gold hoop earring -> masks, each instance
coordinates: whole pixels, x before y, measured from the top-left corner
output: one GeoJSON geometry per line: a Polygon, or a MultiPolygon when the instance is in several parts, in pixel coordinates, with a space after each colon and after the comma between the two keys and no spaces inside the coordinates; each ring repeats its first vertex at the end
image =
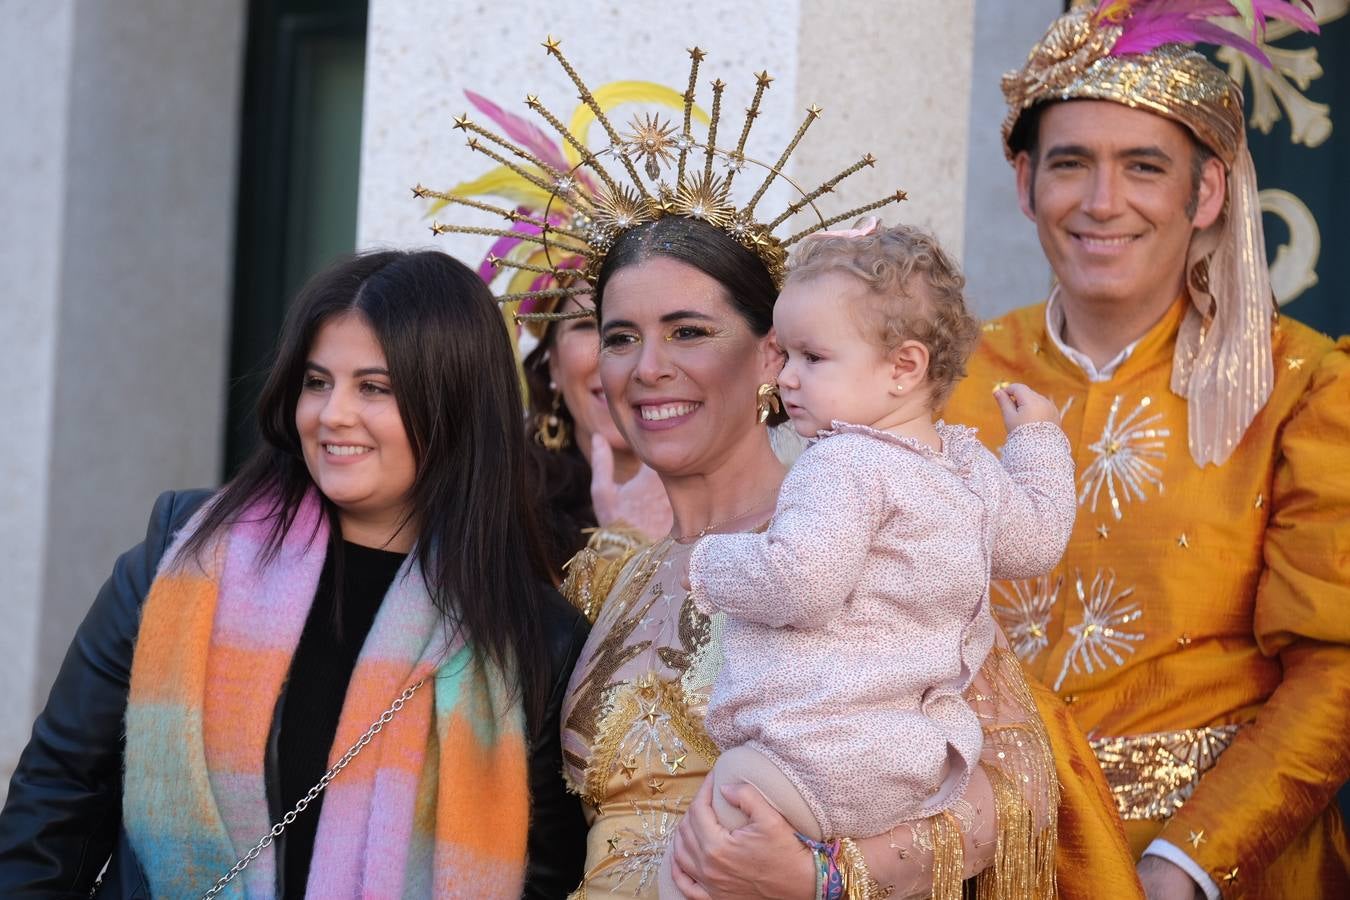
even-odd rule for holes
{"type": "Polygon", "coordinates": [[[550,413],[536,416],[535,440],[549,452],[559,452],[570,444],[570,431],[567,424],[558,414],[561,407],[561,394],[555,388],[550,413]]]}
{"type": "Polygon", "coordinates": [[[768,382],[760,385],[757,391],[757,400],[758,424],[766,424],[771,415],[781,413],[782,406],[776,382],[768,382]]]}

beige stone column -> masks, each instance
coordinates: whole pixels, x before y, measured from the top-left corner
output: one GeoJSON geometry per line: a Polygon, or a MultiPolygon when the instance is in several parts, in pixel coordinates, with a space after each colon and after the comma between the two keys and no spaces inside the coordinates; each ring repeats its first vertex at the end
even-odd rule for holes
{"type": "Polygon", "coordinates": [[[10,380],[0,412],[0,431],[9,439],[10,451],[0,455],[0,558],[6,578],[0,596],[0,722],[0,775],[5,782],[69,642],[118,554],[140,541],[154,496],[165,489],[212,485],[219,475],[233,258],[237,126],[246,3],[240,0],[194,5],[165,0],[89,3],[72,0],[22,0],[7,5],[0,41],[0,104],[16,127],[0,128],[0,207],[12,216],[0,253],[0,278],[7,298],[0,305],[0,354],[9,364],[10,380]]]}
{"type": "Polygon", "coordinates": [[[0,454],[0,566],[6,574],[0,598],[0,685],[0,773],[6,790],[13,763],[27,739],[33,714],[33,684],[37,667],[45,538],[48,522],[48,464],[51,452],[54,385],[64,220],[58,199],[66,193],[64,154],[69,118],[69,89],[75,0],[53,0],[10,8],[6,26],[0,30],[0,105],[12,123],[24,122],[24,127],[6,127],[0,134],[0,171],[8,173],[0,182],[0,209],[23,212],[23,221],[10,221],[0,251],[5,297],[0,306],[0,348],[9,369],[9,399],[0,408],[0,427],[9,437],[7,452],[0,454]]]}

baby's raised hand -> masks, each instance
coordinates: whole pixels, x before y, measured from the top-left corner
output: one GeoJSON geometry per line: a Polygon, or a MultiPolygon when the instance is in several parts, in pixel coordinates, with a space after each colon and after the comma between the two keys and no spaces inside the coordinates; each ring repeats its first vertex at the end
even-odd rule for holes
{"type": "Polygon", "coordinates": [[[1041,421],[1059,423],[1060,417],[1058,411],[1051,401],[1022,384],[1015,383],[995,390],[994,395],[1002,413],[1006,429],[1009,433],[1019,426],[1028,423],[1041,421]]]}

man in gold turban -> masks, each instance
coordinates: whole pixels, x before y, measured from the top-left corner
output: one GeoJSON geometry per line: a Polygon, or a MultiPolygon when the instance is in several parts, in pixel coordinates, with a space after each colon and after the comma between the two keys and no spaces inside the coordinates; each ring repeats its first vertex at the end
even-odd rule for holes
{"type": "Polygon", "coordinates": [[[1011,110],[1003,130],[1024,213],[1032,219],[1057,281],[1048,301],[986,323],[984,339],[946,414],[999,436],[991,388],[1022,381],[1057,402],[1078,463],[1080,513],[1065,559],[1048,578],[994,585],[995,610],[1029,668],[1062,698],[1089,737],[1112,787],[1150,897],[1350,897],[1350,851],[1334,796],[1350,774],[1350,340],[1333,341],[1277,313],[1270,290],[1253,165],[1246,144],[1241,92],[1231,79],[1185,42],[1227,43],[1261,56],[1255,37],[1268,16],[1316,28],[1301,8],[1284,0],[1110,0],[1062,16],[1003,87],[1011,110]]]}

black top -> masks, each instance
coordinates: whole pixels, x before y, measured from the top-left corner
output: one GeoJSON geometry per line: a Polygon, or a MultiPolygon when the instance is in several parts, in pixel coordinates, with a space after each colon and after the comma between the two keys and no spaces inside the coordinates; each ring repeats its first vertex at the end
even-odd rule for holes
{"type": "MultiPolygon", "coordinates": [[[[343,541],[340,568],[336,563],[338,554],[328,553],[313,602],[294,656],[280,714],[277,771],[282,812],[289,811],[327,771],[329,754],[333,744],[346,693],[359,654],[385,596],[407,554],[374,549],[343,541]]],[[[300,898],[304,896],[324,794],[320,795],[286,830],[282,874],[286,898],[300,898]]]]}

